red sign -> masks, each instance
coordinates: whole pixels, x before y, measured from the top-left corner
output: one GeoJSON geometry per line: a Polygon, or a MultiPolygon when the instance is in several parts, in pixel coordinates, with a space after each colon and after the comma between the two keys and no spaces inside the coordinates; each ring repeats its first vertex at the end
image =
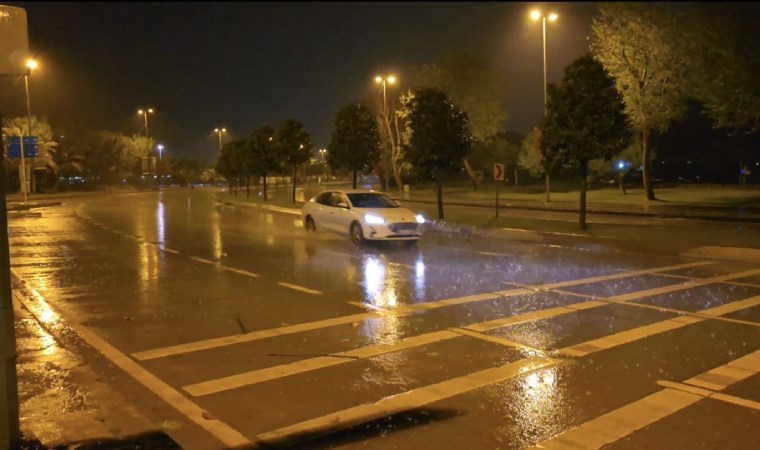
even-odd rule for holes
{"type": "Polygon", "coordinates": [[[494,166],[494,180],[497,181],[504,181],[505,173],[505,168],[503,163],[495,163],[494,166]]]}

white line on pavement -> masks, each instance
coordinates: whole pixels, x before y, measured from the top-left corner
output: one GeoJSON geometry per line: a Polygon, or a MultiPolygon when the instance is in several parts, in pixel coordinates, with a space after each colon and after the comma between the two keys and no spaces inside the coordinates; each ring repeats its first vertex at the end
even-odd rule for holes
{"type": "MultiPolygon", "coordinates": [[[[212,435],[228,447],[239,447],[251,445],[250,441],[236,430],[218,419],[209,420],[204,417],[204,410],[167,384],[119,351],[86,327],[72,322],[67,322],[68,327],[72,329],[78,336],[137,381],[147,388],[190,420],[212,435]]],[[[40,321],[48,323],[52,320],[60,320],[58,315],[43,297],[34,289],[26,287],[34,299],[19,298],[35,316],[40,321]]],[[[13,276],[20,280],[24,280],[16,272],[12,270],[13,276]]]]}
{"type": "Polygon", "coordinates": [[[260,277],[260,275],[255,273],[235,268],[228,266],[220,266],[220,268],[229,271],[246,276],[254,278],[260,277]]]}
{"type": "Polygon", "coordinates": [[[290,445],[325,434],[348,428],[377,419],[410,410],[486,386],[513,378],[555,364],[559,361],[548,358],[528,358],[465,375],[384,398],[374,403],[357,406],[261,434],[257,436],[257,443],[277,446],[282,445],[290,445]]]}
{"type": "Polygon", "coordinates": [[[322,295],[321,291],[311,289],[297,285],[283,282],[278,282],[277,284],[283,287],[314,295],[322,295]]]}
{"type": "MultiPolygon", "coordinates": [[[[678,389],[671,385],[667,388],[624,406],[539,443],[531,449],[572,450],[595,450],[612,443],[691,405],[704,398],[704,392],[698,389],[710,389],[718,391],[750,376],[760,373],[760,351],[756,351],[697,376],[684,382],[699,387],[678,389]]],[[[664,382],[658,382],[661,386],[664,382]]]]}
{"type": "MultiPolygon", "coordinates": [[[[133,353],[133,357],[139,360],[147,360],[214,348],[267,338],[351,323],[383,316],[377,312],[368,312],[359,314],[282,327],[253,332],[242,335],[237,334],[165,347],[133,353]]],[[[500,291],[410,305],[401,305],[393,310],[396,316],[402,316],[422,311],[462,304],[499,299],[500,298],[517,296],[532,293],[531,289],[518,288],[500,291]]],[[[535,286],[534,289],[542,289],[546,286],[568,286],[585,284],[594,281],[623,278],[662,271],[667,271],[707,264],[706,262],[694,262],[683,264],[623,273],[618,273],[606,276],[581,279],[552,284],[535,286]]],[[[575,308],[584,308],[598,306],[593,302],[583,302],[579,304],[571,305],[575,308]]],[[[485,330],[465,327],[473,331],[483,331],[485,330]]]]}
{"type": "Polygon", "coordinates": [[[368,358],[385,354],[404,350],[457,337],[458,335],[449,331],[438,331],[409,338],[390,344],[381,344],[364,347],[315,358],[311,358],[296,362],[238,374],[231,376],[203,382],[183,387],[185,391],[194,396],[203,396],[288,376],[368,358]]]}

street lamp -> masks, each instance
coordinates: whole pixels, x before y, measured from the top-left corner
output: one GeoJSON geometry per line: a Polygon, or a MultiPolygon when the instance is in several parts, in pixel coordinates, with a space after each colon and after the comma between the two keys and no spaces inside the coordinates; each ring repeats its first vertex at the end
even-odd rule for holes
{"type": "Polygon", "coordinates": [[[162,156],[162,152],[164,148],[165,147],[161,144],[160,143],[157,147],[158,151],[159,151],[159,155],[158,159],[161,160],[162,156]]]}
{"type": "Polygon", "coordinates": [[[143,109],[138,109],[138,114],[143,116],[144,120],[144,125],[146,141],[146,146],[148,161],[148,166],[149,176],[151,175],[150,154],[151,154],[149,142],[148,121],[148,114],[153,114],[154,110],[151,108],[147,108],[143,109]]]}
{"type": "MultiPolygon", "coordinates": [[[[544,119],[547,115],[547,69],[546,46],[546,23],[547,19],[551,22],[558,20],[558,15],[553,12],[547,15],[538,10],[533,10],[530,14],[531,19],[535,21],[541,19],[542,23],[543,49],[543,76],[544,98],[544,119]]],[[[549,188],[550,180],[548,169],[545,173],[546,193],[546,203],[550,203],[550,192],[549,188]]]]}
{"type": "MultiPolygon", "coordinates": [[[[26,101],[27,111],[27,136],[32,136],[32,129],[29,86],[29,76],[32,70],[38,67],[37,61],[33,59],[29,59],[26,63],[28,70],[24,76],[25,84],[26,101]]],[[[22,189],[25,206],[27,203],[27,186],[26,173],[25,158],[23,144],[23,133],[22,131],[21,144],[21,173],[22,171],[21,179],[22,189]]]]}
{"type": "MultiPolygon", "coordinates": [[[[383,76],[379,75],[375,77],[375,82],[382,85],[383,103],[383,112],[389,134],[387,139],[391,140],[391,147],[393,138],[390,132],[390,121],[388,115],[388,111],[386,95],[386,84],[395,84],[397,78],[393,75],[383,76]]],[[[384,156],[385,178],[385,190],[389,190],[389,176],[390,156],[387,149],[384,156]]]]}
{"type": "Polygon", "coordinates": [[[375,82],[382,85],[383,99],[383,111],[387,119],[388,112],[387,108],[386,91],[386,84],[394,85],[396,81],[396,76],[392,75],[385,77],[379,75],[375,77],[375,82]]]}
{"type": "Polygon", "coordinates": [[[218,134],[219,145],[219,149],[221,152],[222,148],[222,134],[225,133],[226,133],[226,128],[215,128],[214,131],[215,132],[218,134]]]}
{"type": "Polygon", "coordinates": [[[547,110],[547,69],[546,46],[546,23],[547,19],[551,22],[557,21],[558,17],[556,13],[543,14],[540,10],[533,10],[530,14],[531,19],[535,21],[540,19],[542,22],[543,50],[543,64],[544,98],[544,115],[546,118],[547,110]]]}

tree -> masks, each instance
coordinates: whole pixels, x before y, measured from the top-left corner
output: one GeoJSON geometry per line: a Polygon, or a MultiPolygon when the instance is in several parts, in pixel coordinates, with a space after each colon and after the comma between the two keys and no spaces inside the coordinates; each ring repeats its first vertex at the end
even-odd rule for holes
{"type": "Polygon", "coordinates": [[[686,70],[689,66],[684,58],[685,54],[679,45],[683,40],[673,13],[664,5],[653,3],[605,3],[601,5],[592,25],[592,51],[615,81],[617,89],[621,94],[625,105],[625,110],[632,126],[641,136],[644,187],[647,201],[655,199],[651,176],[651,157],[649,145],[651,131],[664,132],[672,121],[677,119],[685,112],[684,87],[679,81],[686,76],[686,70]]]}
{"type": "Polygon", "coordinates": [[[263,180],[263,192],[264,202],[268,201],[267,186],[267,178],[269,174],[276,172],[280,169],[284,160],[283,156],[278,153],[277,148],[277,144],[275,140],[276,134],[275,130],[269,125],[262,125],[247,139],[243,142],[243,152],[244,156],[243,171],[246,176],[253,174],[260,176],[263,180]]]}
{"type": "Polygon", "coordinates": [[[353,188],[356,189],[357,171],[368,172],[380,158],[380,140],[376,122],[368,108],[360,104],[352,104],[341,108],[336,115],[334,123],[335,127],[328,145],[328,163],[331,168],[348,168],[353,174],[353,188]]]}
{"type": "MultiPolygon", "coordinates": [[[[34,181],[35,168],[49,169],[57,177],[58,167],[54,159],[58,143],[53,138],[52,130],[46,118],[38,118],[32,115],[31,120],[31,136],[37,137],[37,156],[29,159],[25,159],[25,166],[31,175],[30,184],[34,193],[36,183],[34,181]]],[[[2,125],[4,135],[11,136],[17,136],[28,135],[30,128],[26,117],[14,117],[16,118],[4,119],[2,125]]],[[[20,157],[19,160],[12,162],[8,159],[7,163],[20,166],[20,157]]]]}
{"type": "Polygon", "coordinates": [[[462,170],[464,159],[471,148],[472,138],[469,130],[467,115],[456,107],[444,92],[434,88],[420,88],[402,97],[402,114],[407,123],[403,136],[405,152],[410,162],[422,177],[435,180],[436,184],[439,219],[444,219],[442,195],[442,179],[448,174],[462,170]]]}
{"type": "Polygon", "coordinates": [[[505,76],[486,60],[464,52],[448,54],[438,63],[424,66],[418,70],[416,78],[419,85],[436,88],[446,93],[454,104],[467,114],[468,122],[474,141],[470,151],[464,160],[464,165],[476,191],[479,187],[480,179],[476,174],[476,169],[483,171],[492,169],[495,160],[489,160],[489,156],[499,152],[505,142],[498,136],[506,119],[504,107],[506,92],[505,76]]]}
{"type": "Polygon", "coordinates": [[[563,162],[577,164],[580,170],[581,184],[579,218],[580,230],[586,230],[586,198],[589,160],[600,159],[608,160],[621,151],[630,142],[630,132],[621,96],[616,90],[614,82],[601,64],[590,56],[586,55],[578,59],[566,68],[564,77],[559,85],[552,84],[548,88],[548,100],[547,115],[542,127],[541,148],[545,154],[563,162]]]}
{"type": "Polygon", "coordinates": [[[681,48],[682,58],[688,66],[683,81],[688,84],[688,90],[704,107],[707,113],[715,122],[716,127],[754,132],[760,130],[760,67],[758,28],[758,6],[754,4],[719,3],[699,2],[690,5],[679,24],[679,29],[684,30],[681,48]]]}
{"type": "Polygon", "coordinates": [[[296,204],[296,182],[298,167],[302,164],[308,162],[314,145],[310,135],[304,128],[303,123],[289,118],[277,133],[277,144],[286,164],[293,167],[292,194],[292,202],[296,204]]]}

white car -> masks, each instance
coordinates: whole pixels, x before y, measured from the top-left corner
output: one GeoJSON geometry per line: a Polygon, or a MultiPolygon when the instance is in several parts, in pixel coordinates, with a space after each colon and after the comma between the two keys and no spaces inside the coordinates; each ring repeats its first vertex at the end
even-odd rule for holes
{"type": "Polygon", "coordinates": [[[330,190],[317,195],[306,203],[303,208],[303,220],[305,228],[310,231],[324,230],[346,235],[357,245],[367,240],[386,241],[408,241],[413,244],[420,239],[424,217],[400,206],[384,194],[369,190],[330,190]]]}

